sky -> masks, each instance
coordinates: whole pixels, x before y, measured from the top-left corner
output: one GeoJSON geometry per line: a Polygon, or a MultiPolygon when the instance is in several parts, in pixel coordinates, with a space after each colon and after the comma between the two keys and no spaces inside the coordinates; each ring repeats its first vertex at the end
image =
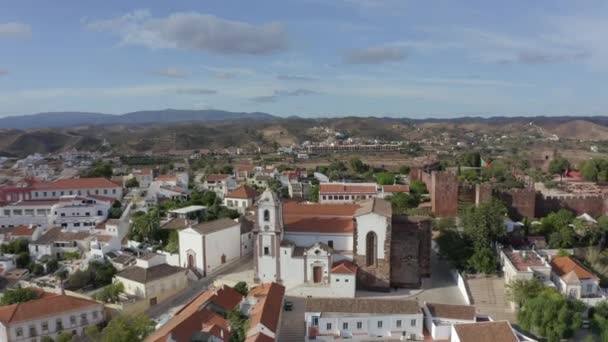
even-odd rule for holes
{"type": "Polygon", "coordinates": [[[92,1],[72,0],[0,0],[0,116],[17,115],[54,111],[80,111],[119,114],[133,111],[170,108],[183,109],[218,109],[243,112],[265,112],[281,116],[324,117],[349,115],[424,118],[440,118],[466,116],[608,115],[608,2],[580,0],[441,1],[383,0],[153,0],[139,1],[117,0],[92,1]]]}

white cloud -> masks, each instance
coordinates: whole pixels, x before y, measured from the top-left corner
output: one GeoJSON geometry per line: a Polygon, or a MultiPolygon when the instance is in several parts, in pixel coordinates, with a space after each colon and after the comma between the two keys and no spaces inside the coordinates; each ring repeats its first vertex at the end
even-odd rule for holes
{"type": "Polygon", "coordinates": [[[274,22],[257,25],[224,19],[211,15],[194,12],[185,12],[175,13],[163,18],[154,18],[147,10],[139,10],[116,18],[88,22],[86,26],[91,30],[103,32],[110,32],[121,37],[121,44],[142,46],[154,49],[176,49],[201,50],[216,54],[229,55],[235,54],[256,55],[263,55],[276,53],[287,49],[287,33],[282,24],[274,22]]]}
{"type": "Polygon", "coordinates": [[[177,94],[192,95],[209,95],[218,94],[217,90],[201,88],[179,88],[175,90],[177,94]]]}
{"type": "Polygon", "coordinates": [[[174,67],[167,67],[169,68],[152,71],[152,73],[157,75],[172,78],[185,78],[189,75],[184,71],[174,67]]]}
{"type": "Polygon", "coordinates": [[[259,96],[249,99],[253,102],[260,103],[267,103],[276,102],[285,97],[292,97],[310,95],[317,93],[317,92],[307,89],[296,89],[294,90],[275,90],[272,95],[259,96]]]}
{"type": "Polygon", "coordinates": [[[31,26],[22,23],[12,22],[9,23],[0,23],[0,39],[6,38],[7,39],[16,39],[27,38],[31,37],[32,33],[31,26]]]}

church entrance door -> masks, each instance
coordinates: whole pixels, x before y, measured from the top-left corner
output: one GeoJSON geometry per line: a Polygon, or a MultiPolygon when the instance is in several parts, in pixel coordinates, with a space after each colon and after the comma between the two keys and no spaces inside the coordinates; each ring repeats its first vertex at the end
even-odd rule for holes
{"type": "Polygon", "coordinates": [[[321,283],[322,279],[322,275],[323,271],[321,266],[314,266],[313,269],[313,282],[316,283],[321,283]]]}

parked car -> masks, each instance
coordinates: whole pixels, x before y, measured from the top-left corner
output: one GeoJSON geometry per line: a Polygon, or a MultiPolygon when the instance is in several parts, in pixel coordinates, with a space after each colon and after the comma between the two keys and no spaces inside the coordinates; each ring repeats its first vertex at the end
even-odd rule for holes
{"type": "Polygon", "coordinates": [[[287,311],[292,311],[293,309],[293,302],[291,301],[285,301],[284,304],[284,310],[287,311]]]}

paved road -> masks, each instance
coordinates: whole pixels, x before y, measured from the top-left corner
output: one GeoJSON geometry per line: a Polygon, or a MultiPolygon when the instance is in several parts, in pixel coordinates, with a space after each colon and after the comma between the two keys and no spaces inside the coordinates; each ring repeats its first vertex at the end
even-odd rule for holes
{"type": "Polygon", "coordinates": [[[150,308],[145,312],[151,319],[158,320],[172,317],[175,311],[179,310],[184,305],[193,298],[197,296],[208,288],[218,277],[231,273],[240,268],[245,264],[250,263],[251,256],[246,258],[237,260],[227,265],[198,281],[190,281],[186,288],[162,302],[150,308]]]}

